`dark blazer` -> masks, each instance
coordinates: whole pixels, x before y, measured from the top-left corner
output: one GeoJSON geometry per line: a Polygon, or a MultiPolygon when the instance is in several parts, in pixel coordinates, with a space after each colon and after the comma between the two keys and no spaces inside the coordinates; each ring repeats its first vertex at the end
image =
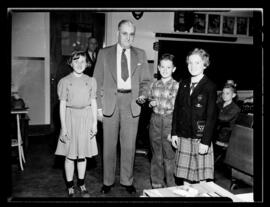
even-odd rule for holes
{"type": "Polygon", "coordinates": [[[190,95],[190,78],[185,80],[180,83],[178,91],[175,102],[172,125],[172,135],[176,135],[180,137],[191,138],[201,138],[201,143],[210,146],[213,136],[214,128],[216,123],[217,111],[216,105],[217,93],[216,85],[204,75],[195,88],[191,96],[190,95]],[[202,122],[204,126],[204,129],[200,131],[198,127],[198,122],[202,122]]]}
{"type": "Polygon", "coordinates": [[[237,119],[241,110],[240,109],[236,103],[232,102],[228,105],[224,107],[223,108],[224,101],[221,102],[217,104],[218,112],[218,117],[216,130],[217,135],[214,137],[216,137],[218,141],[228,143],[230,138],[233,127],[234,126],[237,119]]]}
{"type": "Polygon", "coordinates": [[[90,56],[89,55],[88,50],[85,51],[86,55],[86,56],[91,65],[85,69],[84,73],[90,76],[91,78],[93,75],[95,66],[97,58],[98,52],[99,51],[94,52],[96,53],[96,57],[95,60],[92,60],[90,56]]]}

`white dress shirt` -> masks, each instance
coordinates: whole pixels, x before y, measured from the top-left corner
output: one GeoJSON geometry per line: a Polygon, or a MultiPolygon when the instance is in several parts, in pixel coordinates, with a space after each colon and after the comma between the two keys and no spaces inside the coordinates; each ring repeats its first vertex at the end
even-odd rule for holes
{"type": "Polygon", "coordinates": [[[89,57],[90,55],[91,60],[93,60],[92,56],[93,57],[92,55],[94,55],[94,58],[96,58],[96,56],[95,52],[88,51],[89,57]]]}
{"type": "Polygon", "coordinates": [[[125,81],[122,79],[121,74],[121,62],[122,48],[118,43],[117,46],[117,89],[131,90],[131,77],[130,60],[130,49],[126,49],[125,54],[127,58],[128,67],[129,75],[128,79],[125,81]]]}
{"type": "Polygon", "coordinates": [[[191,88],[193,82],[194,84],[195,82],[193,90],[190,91],[190,95],[193,93],[194,89],[197,85],[200,80],[204,77],[204,74],[202,74],[196,77],[192,77],[191,80],[190,86],[191,88]]]}

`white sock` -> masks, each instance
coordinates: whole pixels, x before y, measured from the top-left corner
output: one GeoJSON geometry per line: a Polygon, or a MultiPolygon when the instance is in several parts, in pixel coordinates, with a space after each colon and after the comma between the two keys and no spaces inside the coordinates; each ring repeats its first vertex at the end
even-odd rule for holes
{"type": "Polygon", "coordinates": [[[190,183],[186,181],[183,181],[183,184],[186,186],[190,185],[190,183]]]}
{"type": "Polygon", "coordinates": [[[202,181],[199,182],[201,183],[206,183],[206,181],[204,180],[202,181]]]}

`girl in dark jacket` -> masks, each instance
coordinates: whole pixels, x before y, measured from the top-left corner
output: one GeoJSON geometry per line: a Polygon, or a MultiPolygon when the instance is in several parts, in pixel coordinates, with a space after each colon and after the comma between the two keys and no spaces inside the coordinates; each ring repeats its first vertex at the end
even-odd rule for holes
{"type": "Polygon", "coordinates": [[[172,124],[172,145],[177,148],[176,157],[176,161],[175,176],[186,183],[194,183],[214,178],[214,161],[212,139],[217,116],[216,104],[217,94],[216,85],[204,74],[204,70],[209,66],[209,55],[205,50],[196,48],[188,54],[187,59],[186,59],[191,77],[181,82],[179,88],[176,98],[172,124]]]}

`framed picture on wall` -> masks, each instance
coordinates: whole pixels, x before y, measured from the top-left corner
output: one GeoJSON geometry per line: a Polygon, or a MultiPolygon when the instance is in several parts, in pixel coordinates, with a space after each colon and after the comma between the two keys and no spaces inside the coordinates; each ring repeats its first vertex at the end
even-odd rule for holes
{"type": "Polygon", "coordinates": [[[206,14],[202,14],[198,13],[200,14],[194,14],[194,18],[193,31],[195,33],[205,33],[206,31],[206,14]]]}
{"type": "Polygon", "coordinates": [[[210,14],[208,16],[208,31],[206,31],[210,34],[219,34],[220,32],[220,15],[216,15],[210,14]]]}
{"type": "Polygon", "coordinates": [[[174,31],[186,32],[190,32],[191,27],[192,29],[193,23],[193,17],[194,15],[192,11],[176,11],[174,14],[174,31]]]}
{"type": "Polygon", "coordinates": [[[248,29],[249,27],[248,32],[249,37],[250,36],[253,36],[253,19],[251,16],[249,19],[248,29]]]}
{"type": "Polygon", "coordinates": [[[246,17],[237,17],[237,34],[240,35],[247,35],[247,24],[248,18],[246,17]]]}
{"type": "Polygon", "coordinates": [[[225,34],[234,34],[235,32],[234,33],[235,21],[235,17],[231,16],[223,16],[223,24],[222,33],[225,34]]]}
{"type": "Polygon", "coordinates": [[[185,12],[183,11],[177,11],[179,12],[175,12],[174,21],[174,31],[178,31],[182,32],[186,31],[185,15],[185,12]]]}

